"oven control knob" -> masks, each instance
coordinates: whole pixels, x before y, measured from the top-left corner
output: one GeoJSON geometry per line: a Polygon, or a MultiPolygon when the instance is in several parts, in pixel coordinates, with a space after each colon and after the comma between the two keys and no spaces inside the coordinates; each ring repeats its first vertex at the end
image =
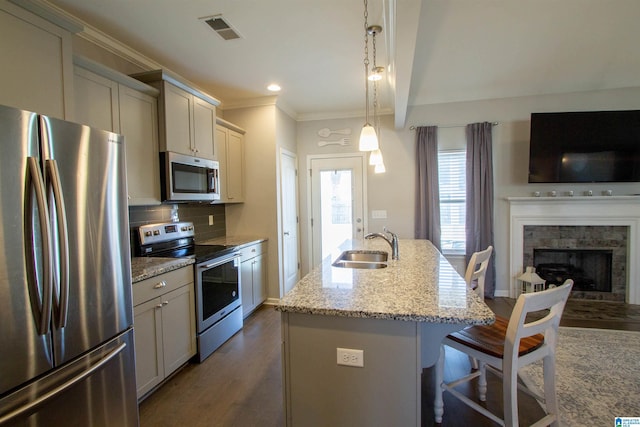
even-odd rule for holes
{"type": "Polygon", "coordinates": [[[194,229],[194,227],[193,226],[189,226],[188,229],[190,231],[194,229]]]}
{"type": "Polygon", "coordinates": [[[186,226],[182,226],[184,227],[181,227],[181,231],[187,231],[188,228],[186,226]]]}
{"type": "Polygon", "coordinates": [[[148,237],[152,235],[152,232],[151,231],[147,231],[143,234],[147,237],[148,237]]]}
{"type": "Polygon", "coordinates": [[[160,235],[160,231],[158,230],[154,230],[153,233],[154,236],[156,236],[160,235]]]}

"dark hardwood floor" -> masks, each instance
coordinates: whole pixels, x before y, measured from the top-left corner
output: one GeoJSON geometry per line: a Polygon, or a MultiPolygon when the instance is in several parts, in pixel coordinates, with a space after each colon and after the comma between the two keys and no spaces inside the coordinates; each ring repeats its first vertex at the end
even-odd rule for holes
{"type": "Polygon", "coordinates": [[[244,328],[224,344],[201,364],[190,363],[140,404],[140,427],[173,426],[195,427],[202,426],[254,426],[275,427],[284,425],[281,379],[281,348],[280,315],[270,306],[263,306],[245,320],[244,328]]]}
{"type": "MultiPolygon", "coordinates": [[[[281,374],[281,349],[280,316],[271,306],[263,306],[246,319],[244,328],[201,364],[188,364],[140,404],[140,423],[142,427],[169,426],[234,426],[242,427],[259,426],[284,426],[281,374]]],[[[566,326],[640,331],[640,306],[596,301],[569,300],[565,309],[561,325],[566,326]]],[[[445,413],[442,426],[492,426],[496,424],[445,394],[445,413]]],[[[423,370],[422,387],[422,426],[433,426],[433,368],[423,370]]],[[[468,358],[455,350],[447,349],[446,358],[445,379],[461,376],[470,369],[468,358]]],[[[521,392],[519,396],[520,423],[526,426],[542,416],[542,411],[536,401],[521,392]]],[[[502,399],[500,379],[488,373],[489,389],[486,407],[501,415],[502,399]]],[[[497,314],[508,317],[516,301],[505,297],[485,301],[497,314]]],[[[476,390],[467,390],[472,396],[476,390]]]]}

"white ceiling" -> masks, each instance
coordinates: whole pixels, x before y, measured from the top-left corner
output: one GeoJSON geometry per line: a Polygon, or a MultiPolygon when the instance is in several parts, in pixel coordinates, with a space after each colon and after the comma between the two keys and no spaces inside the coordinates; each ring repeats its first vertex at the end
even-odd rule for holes
{"type": "MultiPolygon", "coordinates": [[[[415,105],[640,86],[640,0],[369,0],[369,23],[381,24],[384,29],[378,40],[378,64],[388,66],[387,79],[380,88],[381,109],[396,112],[396,126],[403,126],[408,106],[415,105]]],[[[54,4],[198,85],[229,107],[270,95],[265,86],[275,81],[283,87],[277,101],[300,120],[362,114],[364,107],[364,74],[363,63],[364,33],[363,2],[353,0],[48,0],[54,4]],[[220,14],[242,35],[240,40],[224,41],[198,18],[220,14]]]]}

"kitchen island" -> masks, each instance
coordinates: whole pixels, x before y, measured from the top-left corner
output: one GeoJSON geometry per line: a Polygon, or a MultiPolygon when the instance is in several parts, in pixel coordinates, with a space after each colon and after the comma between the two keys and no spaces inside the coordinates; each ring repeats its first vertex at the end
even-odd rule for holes
{"type": "Polygon", "coordinates": [[[343,425],[355,426],[420,425],[421,372],[423,368],[436,364],[442,337],[468,325],[493,323],[495,315],[478,296],[468,288],[463,279],[428,240],[400,240],[400,260],[388,260],[386,268],[364,269],[334,267],[332,263],[344,250],[359,249],[390,252],[390,247],[382,239],[346,242],[300,281],[281,301],[276,309],[281,311],[283,343],[283,382],[286,422],[288,426],[343,425]]]}

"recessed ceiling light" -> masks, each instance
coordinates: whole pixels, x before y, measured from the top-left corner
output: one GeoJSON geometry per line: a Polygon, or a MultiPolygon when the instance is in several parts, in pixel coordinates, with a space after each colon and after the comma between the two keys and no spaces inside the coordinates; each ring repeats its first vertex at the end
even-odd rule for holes
{"type": "Polygon", "coordinates": [[[267,87],[268,90],[274,92],[278,92],[282,89],[281,88],[278,84],[273,83],[268,86],[267,87]]]}

